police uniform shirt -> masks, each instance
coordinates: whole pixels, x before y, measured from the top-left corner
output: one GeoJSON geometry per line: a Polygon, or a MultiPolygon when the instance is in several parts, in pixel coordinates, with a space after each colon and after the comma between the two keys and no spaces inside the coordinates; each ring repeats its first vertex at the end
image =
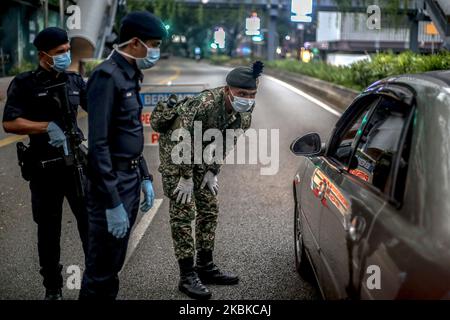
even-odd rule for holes
{"type": "MultiPolygon", "coordinates": [[[[42,122],[49,122],[53,121],[63,129],[63,118],[58,104],[53,98],[52,92],[45,88],[61,83],[65,78],[68,91],[68,96],[70,105],[73,109],[76,116],[79,105],[85,110],[87,110],[86,95],[86,86],[84,80],[79,74],[72,72],[65,72],[56,77],[56,71],[48,71],[39,66],[37,70],[20,74],[15,77],[10,84],[7,93],[7,99],[3,116],[3,122],[13,121],[18,118],[23,118],[31,121],[42,122]]],[[[49,137],[47,133],[39,134],[30,135],[30,146],[37,157],[42,160],[54,158],[60,156],[61,152],[49,144],[49,137]]]]}
{"type": "Polygon", "coordinates": [[[89,117],[89,170],[91,177],[105,198],[107,208],[117,207],[121,202],[117,189],[118,181],[113,163],[114,159],[135,159],[142,154],[144,146],[144,137],[141,117],[143,105],[139,95],[140,83],[143,79],[143,74],[137,67],[131,64],[119,53],[114,52],[111,57],[96,68],[88,82],[87,90],[89,117]]]}

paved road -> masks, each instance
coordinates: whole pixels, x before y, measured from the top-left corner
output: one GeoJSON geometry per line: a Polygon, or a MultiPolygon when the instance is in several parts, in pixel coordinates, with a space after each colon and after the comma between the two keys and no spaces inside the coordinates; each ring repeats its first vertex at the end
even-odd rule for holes
{"type": "MultiPolygon", "coordinates": [[[[268,129],[270,138],[270,129],[279,129],[279,143],[270,146],[271,151],[279,150],[279,171],[274,175],[261,175],[260,167],[268,167],[260,163],[255,165],[225,165],[220,176],[220,213],[215,255],[216,262],[223,268],[237,272],[241,278],[240,285],[232,287],[211,287],[214,299],[318,299],[319,295],[317,290],[297,276],[294,266],[292,178],[296,168],[297,159],[289,152],[289,146],[294,138],[312,131],[320,133],[323,138],[327,138],[337,118],[335,114],[268,77],[264,77],[261,82],[251,128],[268,129]]],[[[30,195],[28,186],[20,177],[13,140],[1,131],[0,141],[0,299],[41,299],[43,295],[36,248],[36,227],[31,218],[30,195]]],[[[156,170],[159,163],[156,146],[147,146],[144,151],[151,170],[155,175],[157,197],[164,200],[154,215],[140,221],[136,247],[121,274],[121,284],[120,299],[185,299],[177,290],[178,268],[174,257],[168,221],[168,202],[163,196],[159,175],[156,170]],[[148,228],[144,228],[149,221],[148,228]]],[[[163,61],[155,68],[146,73],[145,83],[204,83],[211,87],[222,85],[228,69],[190,61],[172,60],[163,61]]],[[[74,219],[66,206],[63,219],[62,262],[66,268],[70,265],[82,265],[83,259],[80,244],[75,230],[74,219]]],[[[64,288],[64,296],[68,299],[76,299],[78,291],[64,288]]],[[[82,129],[86,130],[86,117],[80,121],[82,129]]]]}

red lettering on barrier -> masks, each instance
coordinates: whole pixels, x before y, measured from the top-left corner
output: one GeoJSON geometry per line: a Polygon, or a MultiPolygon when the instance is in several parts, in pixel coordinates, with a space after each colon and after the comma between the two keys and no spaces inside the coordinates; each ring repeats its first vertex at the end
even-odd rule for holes
{"type": "Polygon", "coordinates": [[[152,132],[151,135],[151,144],[157,144],[159,139],[159,133],[152,132]]]}

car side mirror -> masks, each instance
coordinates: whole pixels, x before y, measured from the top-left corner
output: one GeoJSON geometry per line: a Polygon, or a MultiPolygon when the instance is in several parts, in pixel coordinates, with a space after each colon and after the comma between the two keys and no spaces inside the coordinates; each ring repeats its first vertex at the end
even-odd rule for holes
{"type": "Polygon", "coordinates": [[[321,141],[320,136],[316,133],[311,133],[296,139],[291,143],[290,149],[295,155],[300,156],[318,156],[324,153],[325,145],[321,141]]]}

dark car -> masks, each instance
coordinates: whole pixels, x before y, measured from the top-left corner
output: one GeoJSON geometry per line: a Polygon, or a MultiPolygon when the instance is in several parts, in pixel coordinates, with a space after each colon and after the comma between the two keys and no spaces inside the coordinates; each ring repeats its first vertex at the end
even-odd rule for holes
{"type": "Polygon", "coordinates": [[[317,281],[323,296],[327,299],[450,299],[450,70],[416,75],[397,76],[375,83],[358,96],[338,121],[327,144],[322,143],[318,134],[312,133],[297,139],[290,145],[293,153],[300,156],[299,167],[293,185],[295,208],[295,252],[297,269],[302,276],[317,281]]]}

